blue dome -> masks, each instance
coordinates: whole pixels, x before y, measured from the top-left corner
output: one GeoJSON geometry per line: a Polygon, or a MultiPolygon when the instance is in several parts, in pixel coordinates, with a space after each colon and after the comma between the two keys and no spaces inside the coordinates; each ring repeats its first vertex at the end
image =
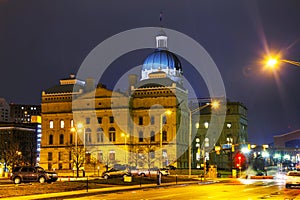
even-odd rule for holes
{"type": "Polygon", "coordinates": [[[180,70],[182,73],[182,67],[180,62],[176,55],[171,52],[168,51],[163,49],[158,49],[156,50],[146,58],[143,64],[142,71],[144,70],[157,69],[173,69],[180,70]]]}

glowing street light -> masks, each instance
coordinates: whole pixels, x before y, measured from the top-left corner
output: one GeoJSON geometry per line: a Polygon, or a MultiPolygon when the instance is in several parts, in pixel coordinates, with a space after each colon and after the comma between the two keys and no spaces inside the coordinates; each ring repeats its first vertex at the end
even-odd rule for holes
{"type": "Polygon", "coordinates": [[[267,57],[264,61],[264,67],[268,69],[275,70],[279,67],[282,62],[290,64],[297,66],[299,66],[300,68],[300,62],[290,60],[282,59],[281,59],[279,55],[275,56],[271,56],[267,57]]]}

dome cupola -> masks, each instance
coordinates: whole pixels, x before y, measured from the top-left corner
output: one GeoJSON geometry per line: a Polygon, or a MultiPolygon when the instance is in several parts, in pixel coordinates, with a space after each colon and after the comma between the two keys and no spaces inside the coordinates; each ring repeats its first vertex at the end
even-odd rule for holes
{"type": "Polygon", "coordinates": [[[156,47],[155,51],[148,56],[147,57],[144,61],[142,68],[141,80],[148,79],[150,78],[148,74],[160,72],[165,73],[167,77],[179,83],[183,82],[181,77],[183,72],[182,67],[180,61],[176,55],[168,50],[167,47],[167,42],[168,38],[164,31],[162,29],[156,37],[156,47]]]}

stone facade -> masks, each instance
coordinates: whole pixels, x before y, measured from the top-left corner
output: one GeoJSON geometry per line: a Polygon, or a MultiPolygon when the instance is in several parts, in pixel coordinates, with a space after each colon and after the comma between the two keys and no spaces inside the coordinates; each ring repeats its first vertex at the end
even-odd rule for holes
{"type": "Polygon", "coordinates": [[[172,82],[168,85],[140,87],[131,86],[130,95],[124,93],[116,92],[106,89],[103,85],[99,85],[93,90],[85,90],[85,87],[79,85],[77,92],[66,89],[76,86],[77,80],[73,78],[73,82],[61,82],[60,87],[51,88],[43,92],[42,97],[42,143],[41,160],[40,165],[47,169],[74,169],[74,164],[72,160],[72,150],[70,147],[75,144],[78,146],[83,146],[85,150],[85,164],[92,163],[102,164],[110,166],[117,164],[141,167],[163,167],[171,163],[179,167],[187,167],[187,157],[186,153],[187,145],[188,126],[187,91],[172,82]],[[83,128],[79,128],[77,124],[81,124],[83,128]],[[72,132],[73,127],[76,131],[72,132]]]}

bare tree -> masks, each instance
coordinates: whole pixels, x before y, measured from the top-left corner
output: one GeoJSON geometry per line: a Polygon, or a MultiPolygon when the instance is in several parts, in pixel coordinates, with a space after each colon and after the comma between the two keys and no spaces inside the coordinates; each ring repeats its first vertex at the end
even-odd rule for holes
{"type": "Polygon", "coordinates": [[[130,156],[130,164],[137,167],[138,166],[145,166],[149,169],[154,166],[155,161],[159,160],[159,159],[156,155],[155,157],[155,152],[158,148],[158,144],[150,141],[150,140],[145,139],[145,143],[144,143],[140,145],[133,145],[131,149],[130,156]]]}
{"type": "Polygon", "coordinates": [[[8,168],[11,168],[22,163],[22,154],[20,150],[19,145],[18,143],[12,143],[1,140],[0,156],[1,160],[3,160],[4,164],[4,168],[5,172],[8,168]]]}
{"type": "Polygon", "coordinates": [[[79,171],[82,166],[83,168],[83,166],[85,162],[85,149],[83,145],[70,145],[70,149],[69,149],[71,153],[71,158],[74,168],[75,166],[76,172],[76,177],[79,177],[79,171]]]}

